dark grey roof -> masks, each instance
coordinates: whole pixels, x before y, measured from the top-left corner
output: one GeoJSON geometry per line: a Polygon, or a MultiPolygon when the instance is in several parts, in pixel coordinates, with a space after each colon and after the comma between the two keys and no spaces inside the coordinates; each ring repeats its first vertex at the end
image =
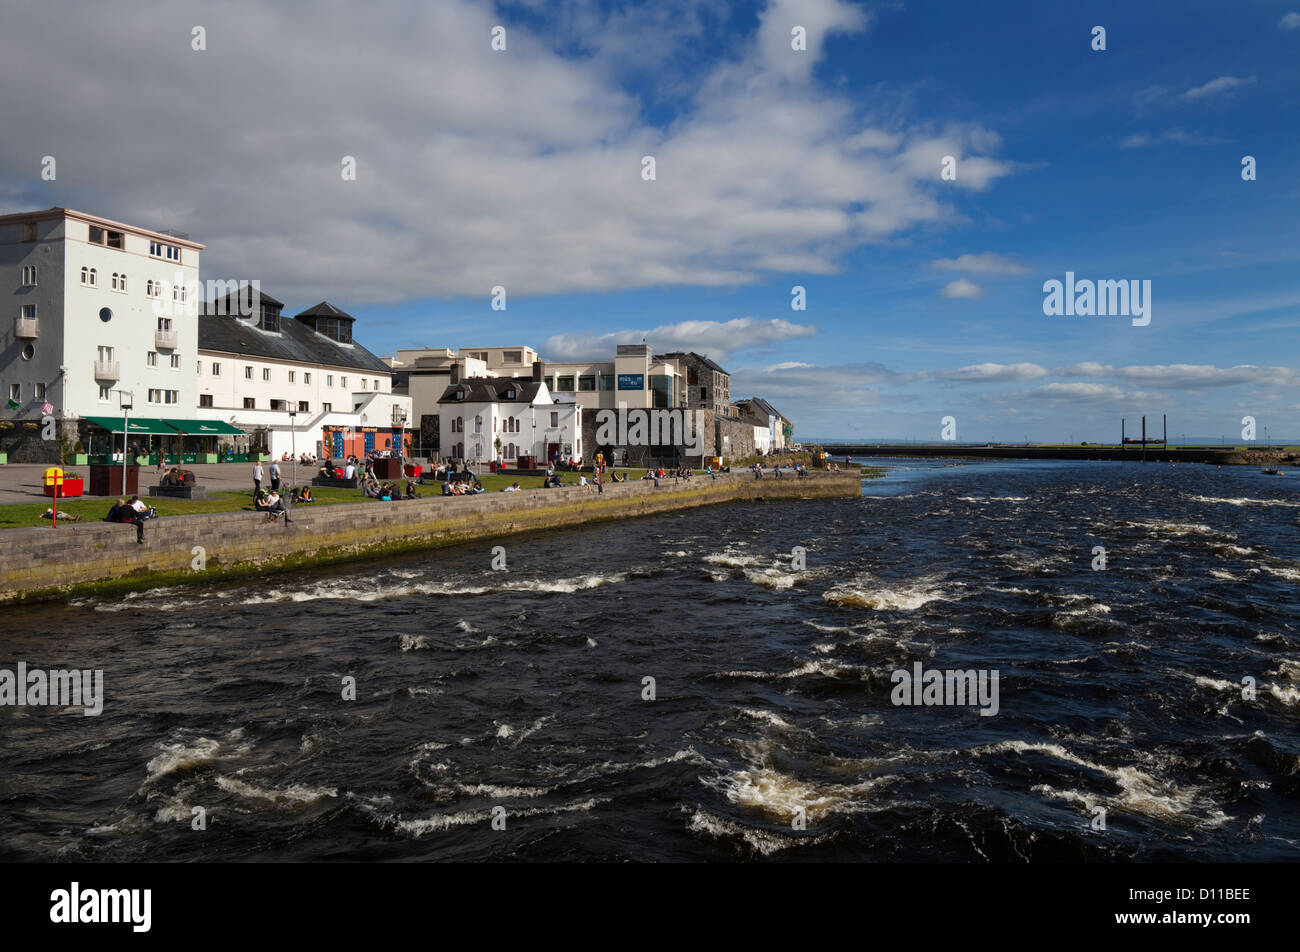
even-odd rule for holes
{"type": "Polygon", "coordinates": [[[497,402],[531,404],[541,388],[542,383],[518,378],[472,378],[447,387],[439,403],[455,403],[459,402],[482,403],[497,402]],[[506,397],[506,392],[510,388],[516,392],[513,400],[506,397]],[[457,392],[465,393],[459,400],[456,396],[457,392]]]}
{"type": "Polygon", "coordinates": [[[706,356],[693,352],[673,352],[668,354],[660,355],[664,358],[675,358],[688,357],[693,358],[710,369],[729,376],[729,372],[706,356]]]}
{"type": "MultiPolygon", "coordinates": [[[[237,290],[202,305],[200,310],[202,314],[235,314],[250,310],[253,293],[252,286],[247,286],[241,291],[237,290]]],[[[284,304],[266,293],[258,290],[258,301],[276,308],[283,308],[284,304]]]]}
{"type": "Polygon", "coordinates": [[[763,416],[770,416],[788,420],[786,417],[777,410],[769,403],[763,399],[758,397],[754,397],[744,400],[735,402],[738,407],[747,408],[751,407],[758,413],[763,416]]]}
{"type": "MultiPolygon", "coordinates": [[[[199,349],[254,357],[361,370],[389,375],[392,368],[359,344],[344,345],[317,333],[309,326],[296,320],[284,319],[280,321],[280,334],[263,331],[247,322],[232,316],[206,313],[199,316],[199,349]]],[[[268,304],[271,300],[263,293],[262,300],[268,304]]]]}
{"type": "Polygon", "coordinates": [[[308,316],[332,317],[350,320],[356,320],[352,316],[340,310],[328,302],[324,301],[296,315],[297,318],[308,316]]]}

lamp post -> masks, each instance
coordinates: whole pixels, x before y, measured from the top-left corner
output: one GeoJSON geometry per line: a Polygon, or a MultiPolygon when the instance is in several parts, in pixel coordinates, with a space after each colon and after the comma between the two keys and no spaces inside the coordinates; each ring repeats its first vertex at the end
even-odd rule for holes
{"type": "Polygon", "coordinates": [[[297,489],[296,468],[296,419],[297,411],[291,408],[288,412],[291,426],[292,468],[292,488],[297,489]]]}
{"type": "Polygon", "coordinates": [[[534,454],[537,454],[538,445],[537,444],[537,433],[536,412],[535,407],[530,407],[532,434],[532,445],[534,454]]]}
{"type": "Polygon", "coordinates": [[[129,413],[133,406],[133,391],[116,390],[119,397],[120,406],[124,415],[123,452],[121,493],[125,496],[127,487],[127,462],[129,427],[129,413]]]}

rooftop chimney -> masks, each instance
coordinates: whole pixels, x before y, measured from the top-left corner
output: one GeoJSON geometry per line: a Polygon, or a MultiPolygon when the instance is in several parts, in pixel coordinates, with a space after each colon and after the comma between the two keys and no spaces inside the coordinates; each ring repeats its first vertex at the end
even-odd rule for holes
{"type": "Polygon", "coordinates": [[[543,378],[543,366],[541,360],[534,360],[532,366],[532,382],[541,382],[543,378]]]}

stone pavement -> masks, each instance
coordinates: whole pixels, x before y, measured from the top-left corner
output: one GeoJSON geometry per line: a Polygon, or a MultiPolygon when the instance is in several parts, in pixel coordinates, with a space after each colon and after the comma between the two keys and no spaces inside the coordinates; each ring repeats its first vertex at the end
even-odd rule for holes
{"type": "MultiPolygon", "coordinates": [[[[43,496],[43,473],[51,464],[10,464],[0,466],[0,504],[38,502],[49,497],[43,496]]],[[[209,493],[224,491],[245,491],[251,494],[253,487],[253,463],[222,463],[218,464],[193,464],[183,467],[194,471],[198,484],[207,488],[209,493]]],[[[143,497],[147,492],[146,487],[158,483],[156,467],[140,467],[139,489],[143,497]]],[[[299,484],[306,485],[316,474],[317,466],[299,464],[298,469],[299,484]]],[[[89,489],[89,466],[65,466],[65,475],[81,476],[89,489]]],[[[281,463],[282,486],[292,485],[293,464],[281,463]]],[[[262,465],[267,475],[263,482],[263,488],[269,488],[269,462],[262,465]]]]}

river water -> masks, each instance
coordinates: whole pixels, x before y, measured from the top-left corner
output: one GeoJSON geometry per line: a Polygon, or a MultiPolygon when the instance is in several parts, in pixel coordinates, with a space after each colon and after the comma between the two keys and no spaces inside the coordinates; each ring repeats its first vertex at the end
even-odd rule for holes
{"type": "Polygon", "coordinates": [[[856,500],[739,504],[502,540],[508,571],[493,571],[490,541],[358,566],[5,610],[0,666],[102,668],[107,701],[98,718],[67,708],[0,707],[0,858],[8,860],[492,860],[1294,860],[1300,846],[1300,638],[1294,617],[1300,570],[1300,475],[1270,478],[1250,469],[1127,463],[867,460],[895,467],[856,500]],[[975,705],[895,706],[891,673],[919,662],[926,668],[998,671],[998,713],[984,717],[975,705]],[[793,547],[806,549],[806,569],[792,569],[793,547]],[[1094,546],[1106,548],[1106,568],[1094,569],[1094,546]]]}

